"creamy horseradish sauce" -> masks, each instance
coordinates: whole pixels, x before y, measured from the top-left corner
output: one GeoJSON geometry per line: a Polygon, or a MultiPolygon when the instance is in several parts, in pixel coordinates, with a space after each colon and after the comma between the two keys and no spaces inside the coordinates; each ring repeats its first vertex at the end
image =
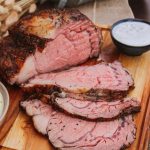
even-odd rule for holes
{"type": "Polygon", "coordinates": [[[145,46],[150,45],[150,25],[147,24],[142,22],[133,22],[127,21],[129,22],[123,22],[117,25],[113,28],[112,33],[115,39],[121,43],[131,46],[145,46]]]}
{"type": "Polygon", "coordinates": [[[3,111],[4,103],[2,94],[0,92],[0,118],[1,116],[3,111]]]}

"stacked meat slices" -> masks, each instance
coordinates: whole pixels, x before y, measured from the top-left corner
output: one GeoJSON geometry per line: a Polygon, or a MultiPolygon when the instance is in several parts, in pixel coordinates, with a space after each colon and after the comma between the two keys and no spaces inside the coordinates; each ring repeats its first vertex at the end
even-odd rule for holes
{"type": "Polygon", "coordinates": [[[20,84],[26,92],[42,94],[42,97],[30,98],[25,101],[21,102],[21,106],[25,109],[27,114],[33,118],[35,128],[41,133],[47,136],[54,147],[64,150],[118,150],[128,146],[135,140],[136,129],[131,114],[140,111],[140,105],[136,98],[125,98],[128,92],[134,85],[133,79],[126,69],[118,62],[108,63],[100,63],[92,65],[74,67],[68,70],[63,70],[82,63],[86,61],[90,58],[97,57],[100,51],[101,35],[101,31],[85,16],[78,11],[73,9],[63,10],[52,9],[39,12],[33,15],[27,16],[15,24],[10,30],[10,36],[5,38],[0,44],[0,74],[9,84],[20,84]],[[42,101],[45,94],[48,99],[48,103],[42,101]]]}
{"type": "Polygon", "coordinates": [[[39,100],[35,99],[34,100],[21,102],[21,105],[26,111],[28,115],[33,117],[33,119],[34,125],[37,130],[43,134],[48,135],[50,142],[56,147],[63,150],[118,150],[125,147],[130,145],[133,141],[135,139],[136,129],[133,121],[131,116],[128,116],[123,119],[121,118],[112,121],[106,122],[97,122],[99,121],[92,122],[76,118],[73,118],[58,111],[53,109],[51,106],[43,103],[39,100]]]}
{"type": "Polygon", "coordinates": [[[135,113],[140,111],[140,104],[136,98],[123,98],[128,92],[131,87],[133,87],[133,80],[131,76],[127,71],[118,61],[110,64],[104,63],[88,66],[83,66],[75,67],[71,69],[59,72],[39,75],[29,80],[28,83],[22,85],[25,91],[43,93],[47,95],[51,95],[49,99],[49,104],[44,103],[41,98],[34,98],[22,102],[21,105],[26,111],[28,115],[33,117],[34,126],[40,133],[48,135],[50,142],[57,148],[65,150],[102,150],[117,150],[129,146],[135,139],[136,128],[134,123],[130,114],[135,113]]]}

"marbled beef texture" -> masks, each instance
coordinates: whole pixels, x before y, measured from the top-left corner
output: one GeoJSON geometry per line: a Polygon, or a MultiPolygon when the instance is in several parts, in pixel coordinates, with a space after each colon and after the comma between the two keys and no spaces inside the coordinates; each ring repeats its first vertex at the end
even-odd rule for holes
{"type": "Polygon", "coordinates": [[[12,84],[17,83],[22,83],[32,77],[41,73],[45,73],[50,72],[56,70],[60,70],[64,69],[80,64],[84,62],[90,58],[97,57],[100,51],[101,35],[101,31],[85,16],[78,11],[74,9],[64,9],[62,10],[53,9],[49,10],[44,10],[31,15],[29,15],[20,20],[13,26],[9,30],[11,38],[13,39],[12,44],[7,44],[4,39],[0,44],[4,47],[0,49],[1,53],[0,59],[4,59],[2,63],[0,63],[0,69],[5,66],[5,73],[8,82],[12,84]],[[20,61],[20,53],[22,58],[20,61]],[[16,68],[13,68],[15,64],[16,68]],[[10,58],[10,53],[12,53],[10,58]],[[10,61],[7,63],[8,59],[10,61]],[[8,55],[8,57],[4,57],[8,55]]]}
{"type": "Polygon", "coordinates": [[[131,76],[125,68],[118,62],[114,62],[112,63],[102,63],[94,65],[88,66],[83,66],[75,67],[71,69],[60,72],[43,74],[35,76],[35,77],[29,80],[26,84],[22,85],[24,89],[28,92],[30,92],[53,93],[53,88],[57,89],[55,91],[61,92],[61,91],[65,93],[64,97],[69,97],[82,100],[97,100],[101,99],[108,100],[113,100],[121,98],[125,96],[130,88],[134,86],[134,84],[133,80],[131,76]]]}
{"type": "Polygon", "coordinates": [[[84,118],[90,120],[98,120],[100,121],[111,120],[118,117],[127,115],[141,111],[140,110],[140,102],[135,98],[125,98],[121,100],[115,100],[111,102],[107,102],[102,100],[98,100],[97,102],[89,101],[81,101],[76,99],[70,98],[60,98],[58,97],[53,100],[52,99],[52,104],[53,104],[65,112],[77,117],[84,118]]]}
{"type": "Polygon", "coordinates": [[[36,129],[41,133],[47,135],[50,141],[53,145],[53,146],[62,150],[115,150],[119,150],[128,146],[134,141],[136,132],[136,128],[131,116],[125,117],[123,120],[122,118],[107,122],[91,122],[84,120],[76,118],[73,118],[62,113],[54,110],[53,109],[50,105],[45,104],[39,100],[35,99],[34,100],[26,101],[21,102],[21,106],[25,109],[27,114],[33,118],[33,122],[36,129]]]}

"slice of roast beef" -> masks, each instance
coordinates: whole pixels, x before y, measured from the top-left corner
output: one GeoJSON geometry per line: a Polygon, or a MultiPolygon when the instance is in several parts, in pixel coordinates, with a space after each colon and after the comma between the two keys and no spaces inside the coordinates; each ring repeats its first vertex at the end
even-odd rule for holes
{"type": "Polygon", "coordinates": [[[100,51],[101,35],[101,31],[85,16],[78,11],[74,9],[68,9],[60,10],[52,9],[50,10],[46,10],[27,16],[20,20],[10,29],[11,43],[9,43],[8,38],[4,39],[0,44],[1,48],[0,63],[1,76],[7,81],[12,84],[15,83],[22,83],[26,81],[30,78],[41,73],[45,73],[50,72],[56,70],[60,70],[68,68],[82,63],[86,61],[90,58],[97,57],[100,51]]]}
{"type": "Polygon", "coordinates": [[[51,143],[52,143],[54,147],[64,150],[101,150],[119,150],[124,147],[129,146],[134,141],[136,133],[136,128],[131,116],[125,117],[123,120],[122,118],[107,122],[92,122],[76,118],[73,118],[62,113],[57,111],[54,111],[50,105],[44,104],[44,103],[40,101],[35,99],[35,100],[21,102],[21,106],[26,110],[27,114],[33,117],[33,119],[34,125],[37,130],[43,134],[47,134],[51,143]]]}
{"type": "Polygon", "coordinates": [[[52,88],[57,87],[55,90],[65,92],[65,96],[70,97],[77,99],[96,100],[102,99],[109,100],[119,98],[117,99],[124,97],[127,93],[130,88],[133,87],[133,80],[131,76],[126,69],[122,67],[122,66],[119,62],[116,62],[112,63],[104,63],[88,66],[81,66],[72,68],[72,69],[54,73],[43,74],[33,77],[35,78],[30,79],[28,83],[23,85],[24,90],[31,92],[38,92],[49,93],[53,92],[52,88]]]}
{"type": "Polygon", "coordinates": [[[130,114],[135,113],[140,111],[140,102],[135,98],[125,98],[121,100],[116,100],[112,102],[108,102],[101,100],[95,102],[91,101],[82,101],[71,98],[60,98],[58,97],[53,100],[53,104],[55,105],[66,112],[72,115],[79,116],[79,117],[88,119],[93,120],[111,120],[118,117],[130,114]]]}

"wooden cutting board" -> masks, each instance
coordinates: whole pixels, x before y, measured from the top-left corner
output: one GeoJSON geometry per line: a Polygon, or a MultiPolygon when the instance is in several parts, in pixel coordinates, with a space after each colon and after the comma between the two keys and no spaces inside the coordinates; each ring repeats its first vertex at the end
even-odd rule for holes
{"type": "MultiPolygon", "coordinates": [[[[21,110],[19,112],[19,100],[21,99],[22,91],[17,88],[8,87],[9,92],[11,96],[10,95],[11,101],[11,105],[4,125],[0,131],[0,138],[5,137],[1,140],[0,144],[1,146],[13,149],[22,150],[53,150],[53,149],[46,137],[43,136],[36,132],[33,126],[31,118],[27,117],[21,110]],[[13,123],[14,119],[16,121],[13,123]]],[[[137,133],[135,142],[134,142],[130,148],[130,150],[146,150],[148,145],[148,135],[150,115],[149,116],[150,110],[150,105],[149,101],[150,91],[150,52],[148,52],[140,56],[134,57],[128,56],[121,54],[119,57],[119,59],[132,75],[134,79],[135,83],[135,90],[131,91],[129,95],[132,96],[139,98],[140,99],[142,108],[141,107],[141,112],[135,115],[135,120],[137,127],[137,133]]],[[[103,26],[103,31],[102,29],[103,37],[103,41],[104,43],[102,47],[103,52],[103,56],[102,57],[108,60],[109,60],[110,53],[115,56],[113,58],[117,57],[117,53],[115,52],[115,48],[111,40],[110,35],[109,29],[108,29],[103,26]]],[[[0,148],[4,150],[6,148],[0,148]]]]}

